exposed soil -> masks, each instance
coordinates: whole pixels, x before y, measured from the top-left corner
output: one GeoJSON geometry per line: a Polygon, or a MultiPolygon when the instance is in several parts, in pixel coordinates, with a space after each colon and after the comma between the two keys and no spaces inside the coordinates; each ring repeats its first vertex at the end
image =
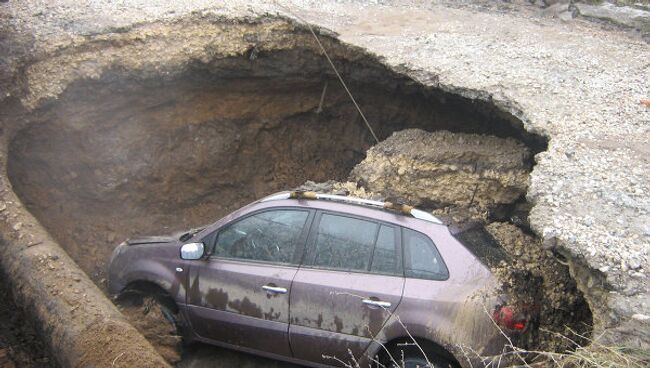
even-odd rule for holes
{"type": "Polygon", "coordinates": [[[35,329],[24,315],[21,309],[13,303],[13,298],[9,290],[5,284],[5,275],[0,272],[0,368],[55,368],[60,367],[50,353],[48,348],[40,333],[35,329]]]}
{"type": "Polygon", "coordinates": [[[80,362],[77,366],[82,367],[94,366],[99,367],[119,367],[123,368],[138,367],[168,367],[165,361],[158,355],[153,355],[153,349],[134,344],[134,341],[141,339],[148,343],[137,330],[133,328],[131,323],[126,321],[106,320],[99,320],[77,337],[79,339],[90,339],[92,335],[99,342],[88,345],[80,362]],[[125,328],[127,325],[132,329],[125,328]]]}
{"type": "Polygon", "coordinates": [[[485,226],[488,232],[508,254],[511,261],[492,265],[493,270],[504,283],[510,294],[519,297],[519,302],[527,303],[539,311],[539,319],[536,328],[532,330],[525,344],[540,351],[554,351],[563,352],[576,348],[575,343],[585,345],[593,327],[592,314],[582,294],[577,288],[575,280],[571,277],[568,266],[562,264],[552,252],[544,249],[539,239],[510,223],[494,222],[485,226]]]}
{"type": "Polygon", "coordinates": [[[432,209],[455,207],[473,208],[480,212],[494,211],[503,206],[512,204],[526,193],[528,176],[532,166],[530,149],[520,142],[511,138],[501,138],[490,135],[467,134],[439,131],[430,134],[421,130],[411,129],[397,132],[387,139],[369,150],[367,157],[350,173],[350,180],[361,183],[368,190],[409,204],[432,209]]]}

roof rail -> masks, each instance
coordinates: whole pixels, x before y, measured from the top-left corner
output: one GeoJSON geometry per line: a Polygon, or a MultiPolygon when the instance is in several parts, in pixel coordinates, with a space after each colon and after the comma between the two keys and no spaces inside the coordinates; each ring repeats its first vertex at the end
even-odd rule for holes
{"type": "Polygon", "coordinates": [[[292,199],[326,200],[371,206],[395,211],[423,220],[438,224],[443,224],[441,220],[429,213],[415,208],[411,206],[399,203],[385,202],[354,197],[320,193],[308,191],[293,191],[291,192],[283,192],[271,195],[262,199],[260,202],[265,202],[277,200],[292,199]]]}

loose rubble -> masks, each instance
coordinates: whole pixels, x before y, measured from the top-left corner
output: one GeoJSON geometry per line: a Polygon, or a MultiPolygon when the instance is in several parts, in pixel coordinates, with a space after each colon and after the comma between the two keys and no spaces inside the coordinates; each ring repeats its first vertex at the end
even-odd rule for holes
{"type": "Polygon", "coordinates": [[[484,227],[507,253],[512,261],[492,266],[500,280],[506,283],[506,288],[526,301],[539,307],[539,325],[527,343],[541,351],[556,351],[563,352],[576,347],[562,336],[582,344],[586,344],[591,331],[591,312],[582,294],[578,289],[567,265],[562,264],[557,255],[544,248],[542,243],[539,239],[510,223],[494,222],[484,227]]]}

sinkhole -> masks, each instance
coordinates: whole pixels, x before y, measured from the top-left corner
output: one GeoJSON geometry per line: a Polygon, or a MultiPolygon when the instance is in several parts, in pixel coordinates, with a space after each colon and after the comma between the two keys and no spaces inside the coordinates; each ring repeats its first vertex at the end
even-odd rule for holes
{"type": "MultiPolygon", "coordinates": [[[[135,235],[174,231],[210,222],[259,197],[302,184],[307,181],[343,180],[375,142],[353,104],[320,55],[303,49],[259,55],[253,62],[245,56],[223,59],[208,66],[197,64],[178,78],[162,81],[154,79],[134,80],[121,78],[119,71],[109,71],[99,80],[75,82],[55,101],[46,104],[32,114],[29,125],[17,134],[11,143],[8,170],[14,189],[27,207],[94,280],[101,280],[106,263],[116,243],[135,235]]],[[[338,60],[339,67],[380,139],[405,128],[458,131],[516,137],[530,143],[536,152],[540,149],[539,140],[524,131],[513,117],[484,102],[471,100],[424,87],[375,63],[338,60]]]]}
{"type": "MultiPolygon", "coordinates": [[[[366,157],[366,152],[375,143],[354,105],[322,55],[312,47],[297,47],[260,51],[254,47],[240,55],[217,58],[208,62],[195,60],[174,76],[156,77],[148,73],[140,77],[117,67],[106,70],[98,79],[79,79],[69,84],[57,99],[43,102],[26,117],[28,121],[9,144],[8,173],[14,189],[28,209],[81,267],[100,287],[104,285],[109,258],[115,246],[127,238],[139,235],[168,233],[212,222],[241,206],[270,193],[296,187],[307,181],[346,180],[352,169],[366,157]]],[[[534,154],[544,150],[547,144],[543,138],[526,132],[518,118],[488,102],[468,98],[423,85],[386,67],[375,58],[355,49],[334,57],[334,62],[381,141],[400,130],[415,128],[431,131],[461,132],[513,138],[522,143],[534,154]]],[[[581,320],[588,321],[591,315],[583,299],[585,310],[576,312],[581,320]]]]}

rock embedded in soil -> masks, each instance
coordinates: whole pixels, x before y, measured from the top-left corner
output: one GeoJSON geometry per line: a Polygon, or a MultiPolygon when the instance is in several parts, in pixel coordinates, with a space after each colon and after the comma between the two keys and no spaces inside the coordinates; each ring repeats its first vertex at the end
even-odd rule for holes
{"type": "Polygon", "coordinates": [[[417,129],[409,129],[397,132],[368,151],[366,159],[356,166],[350,174],[350,180],[360,183],[367,189],[414,205],[431,208],[437,208],[451,206],[475,207],[484,212],[505,204],[511,204],[525,194],[530,166],[530,153],[524,144],[511,138],[502,138],[491,136],[443,131],[429,132],[417,129]]]}

